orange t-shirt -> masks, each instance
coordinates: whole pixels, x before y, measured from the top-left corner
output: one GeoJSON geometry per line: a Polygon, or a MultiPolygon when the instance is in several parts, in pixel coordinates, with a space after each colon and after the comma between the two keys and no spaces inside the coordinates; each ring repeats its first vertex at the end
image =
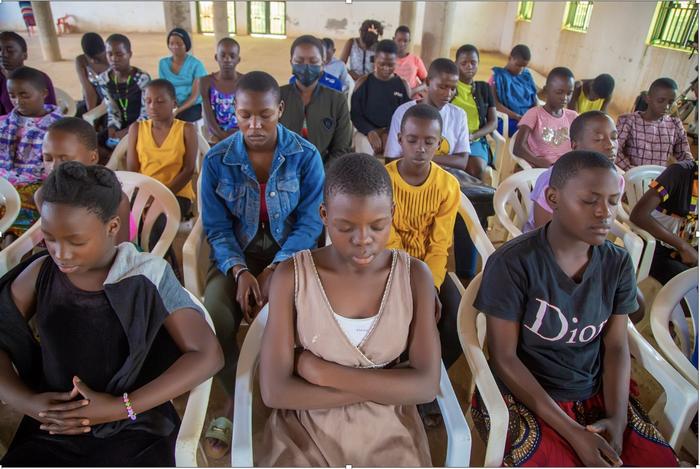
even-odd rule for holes
{"type": "Polygon", "coordinates": [[[395,73],[402,78],[406,80],[411,88],[415,88],[420,82],[424,81],[427,76],[427,71],[421,58],[413,54],[409,54],[401,59],[397,55],[395,73]]]}

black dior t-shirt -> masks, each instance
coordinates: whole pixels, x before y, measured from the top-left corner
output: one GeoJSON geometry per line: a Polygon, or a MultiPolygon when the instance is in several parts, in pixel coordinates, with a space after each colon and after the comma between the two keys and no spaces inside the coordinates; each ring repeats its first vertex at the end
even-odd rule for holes
{"type": "Polygon", "coordinates": [[[608,241],[599,246],[592,246],[590,260],[579,284],[573,281],[558,265],[546,237],[548,224],[541,228],[513,239],[491,255],[484,270],[481,286],[474,304],[476,308],[488,315],[521,323],[517,353],[519,358],[553,399],[560,401],[585,400],[598,392],[601,376],[602,333],[611,314],[628,314],[637,310],[635,274],[627,251],[608,241]]]}

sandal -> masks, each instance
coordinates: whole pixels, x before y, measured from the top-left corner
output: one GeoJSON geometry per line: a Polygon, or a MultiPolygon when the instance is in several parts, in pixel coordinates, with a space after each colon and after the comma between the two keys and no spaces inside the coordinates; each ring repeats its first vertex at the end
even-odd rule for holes
{"type": "Polygon", "coordinates": [[[219,459],[226,455],[230,450],[232,438],[232,421],[225,417],[218,417],[210,422],[209,426],[205,434],[204,450],[208,458],[215,459],[219,459]],[[210,441],[214,439],[214,443],[210,441]]]}

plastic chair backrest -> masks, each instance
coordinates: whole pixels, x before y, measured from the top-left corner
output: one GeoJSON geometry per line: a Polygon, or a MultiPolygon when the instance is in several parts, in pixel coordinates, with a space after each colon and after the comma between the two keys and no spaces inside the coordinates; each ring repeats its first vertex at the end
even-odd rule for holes
{"type": "Polygon", "coordinates": [[[667,168],[659,165],[645,165],[635,167],[630,169],[624,173],[625,185],[625,193],[627,201],[628,214],[641,198],[648,189],[650,182],[661,174],[667,168]]]}
{"type": "Polygon", "coordinates": [[[12,226],[20,211],[21,205],[21,200],[19,194],[15,188],[10,182],[3,178],[0,178],[0,206],[4,207],[4,213],[0,219],[0,236],[12,226]]]}
{"type": "Polygon", "coordinates": [[[65,91],[59,88],[54,87],[57,103],[58,106],[61,111],[62,115],[68,117],[72,117],[76,115],[77,109],[76,101],[65,91]]]}
{"type": "Polygon", "coordinates": [[[0,276],[2,276],[21,262],[25,255],[29,254],[37,246],[43,241],[43,233],[41,230],[41,220],[39,220],[17,239],[4,249],[0,251],[0,276]]]}
{"type": "Polygon", "coordinates": [[[204,297],[205,279],[206,274],[209,264],[209,259],[210,247],[204,232],[201,215],[196,221],[183,246],[183,267],[184,285],[188,290],[200,299],[204,297]]]}
{"type": "Polygon", "coordinates": [[[529,215],[533,209],[533,203],[530,199],[530,195],[538,177],[548,170],[539,168],[520,171],[513,174],[501,182],[494,195],[494,208],[497,217],[500,222],[509,233],[512,238],[522,234],[522,228],[528,220],[529,215]]]}
{"type": "Polygon", "coordinates": [[[517,137],[519,130],[510,137],[509,142],[509,153],[511,158],[515,164],[519,166],[523,169],[532,169],[532,165],[524,159],[515,155],[514,148],[517,137]]]}
{"type": "Polygon", "coordinates": [[[163,257],[169,248],[177,233],[181,218],[180,207],[174,194],[162,183],[150,177],[137,173],[125,171],[117,171],[116,174],[122,185],[122,189],[129,199],[131,204],[131,213],[139,229],[139,246],[144,250],[158,256],[163,257]],[[157,218],[162,214],[166,215],[166,224],[159,239],[154,246],[149,246],[151,233],[157,218]]]}
{"type": "MultiPolygon", "coordinates": [[[[255,376],[259,362],[259,354],[264,330],[268,316],[269,305],[265,305],[250,326],[241,348],[236,371],[232,442],[231,449],[231,467],[253,467],[252,408],[255,376]]],[[[440,389],[437,398],[441,411],[447,434],[447,452],[445,462],[445,467],[468,467],[471,451],[471,434],[459,404],[444,366],[441,363],[440,389]]]]}
{"type": "Polygon", "coordinates": [[[652,333],[661,352],[686,379],[697,388],[698,384],[698,370],[691,362],[691,357],[697,349],[698,325],[698,267],[687,270],[671,279],[658,293],[651,307],[650,317],[652,333]],[[686,318],[681,304],[685,305],[690,310],[695,334],[689,334],[686,318]],[[676,337],[680,344],[676,343],[672,337],[669,328],[669,323],[673,324],[676,337]],[[694,335],[694,348],[690,345],[694,335]]]}
{"type": "Polygon", "coordinates": [[[127,167],[126,161],[128,148],[128,134],[124,136],[113,150],[109,160],[105,166],[110,169],[114,171],[126,171],[127,167]]]}

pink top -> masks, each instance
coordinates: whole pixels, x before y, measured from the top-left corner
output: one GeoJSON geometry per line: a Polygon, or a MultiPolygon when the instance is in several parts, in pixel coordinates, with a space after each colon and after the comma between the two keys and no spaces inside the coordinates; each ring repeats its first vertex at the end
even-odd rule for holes
{"type": "MultiPolygon", "coordinates": [[[[538,205],[548,213],[552,213],[552,210],[547,201],[545,195],[545,190],[548,188],[553,168],[551,167],[538,177],[531,193],[530,194],[530,199],[533,203],[538,205]]],[[[528,220],[521,230],[525,233],[535,229],[534,212],[534,205],[533,208],[530,212],[528,220]]],[[[623,175],[618,173],[620,180],[620,193],[624,194],[625,181],[623,175]]]]}
{"type": "Polygon", "coordinates": [[[419,84],[419,80],[424,81],[427,76],[427,71],[421,58],[413,54],[409,54],[401,59],[397,55],[395,73],[402,78],[406,80],[411,88],[415,88],[419,84]]]}
{"type": "Polygon", "coordinates": [[[547,162],[547,166],[551,166],[564,154],[571,151],[569,135],[569,127],[578,114],[574,110],[564,109],[561,117],[554,117],[541,106],[537,106],[528,110],[523,116],[518,124],[519,128],[523,126],[529,127],[531,131],[527,141],[530,151],[547,162]]]}

